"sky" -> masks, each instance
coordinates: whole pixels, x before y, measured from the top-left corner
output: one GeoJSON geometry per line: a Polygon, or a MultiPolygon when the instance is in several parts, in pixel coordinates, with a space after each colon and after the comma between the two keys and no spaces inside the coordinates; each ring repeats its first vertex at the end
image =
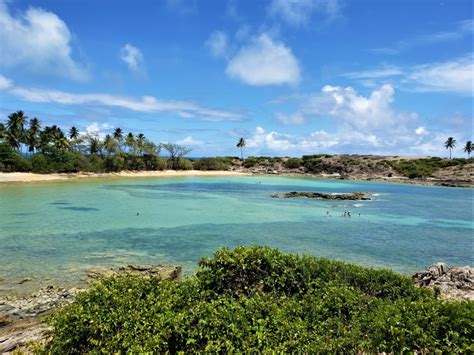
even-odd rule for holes
{"type": "Polygon", "coordinates": [[[90,0],[50,1],[0,0],[0,121],[5,121],[9,113],[22,109],[29,118],[38,117],[44,126],[56,124],[65,129],[75,125],[83,132],[104,135],[119,127],[126,132],[141,133],[155,142],[172,142],[193,148],[192,156],[240,155],[236,143],[241,136],[246,140],[245,155],[299,156],[305,154],[333,153],[426,156],[448,156],[442,144],[450,135],[458,141],[454,156],[465,156],[462,148],[467,140],[472,140],[474,75],[473,52],[473,6],[470,0],[196,0],[90,0]]]}

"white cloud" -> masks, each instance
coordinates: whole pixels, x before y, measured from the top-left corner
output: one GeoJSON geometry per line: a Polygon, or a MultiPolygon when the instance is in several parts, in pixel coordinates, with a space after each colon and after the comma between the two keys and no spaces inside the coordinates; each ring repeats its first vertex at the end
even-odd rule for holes
{"type": "Polygon", "coordinates": [[[272,85],[280,85],[287,84],[294,85],[299,83],[301,74],[298,61],[293,54],[290,48],[286,47],[282,42],[274,41],[268,34],[264,33],[253,39],[248,45],[242,47],[234,57],[229,61],[226,71],[228,75],[232,78],[240,80],[247,84],[255,86],[272,85]]]}
{"type": "Polygon", "coordinates": [[[175,143],[180,145],[197,146],[205,144],[203,141],[194,139],[192,136],[188,136],[184,138],[184,139],[176,141],[175,143]]]}
{"type": "Polygon", "coordinates": [[[98,136],[102,138],[104,137],[106,133],[104,131],[111,129],[113,127],[107,123],[104,123],[100,124],[97,122],[93,122],[93,123],[86,127],[84,132],[82,133],[92,136],[98,136]]]}
{"type": "Polygon", "coordinates": [[[216,57],[225,57],[227,53],[228,49],[228,40],[227,36],[224,32],[220,31],[214,31],[210,36],[208,40],[204,43],[209,49],[210,50],[212,55],[216,57]]]}
{"type": "Polygon", "coordinates": [[[372,52],[377,53],[391,55],[396,55],[406,50],[424,45],[431,45],[443,42],[453,41],[463,39],[464,37],[472,35],[474,31],[474,20],[470,19],[463,20],[456,23],[456,27],[452,30],[436,32],[419,36],[412,36],[408,39],[399,41],[392,47],[384,47],[371,49],[372,52]]]}
{"type": "Polygon", "coordinates": [[[372,79],[385,78],[393,76],[398,76],[403,74],[403,72],[400,68],[393,66],[384,66],[376,69],[357,72],[350,72],[343,75],[347,77],[353,79],[372,79]]]}
{"type": "MultiPolygon", "coordinates": [[[[166,112],[174,114],[184,118],[194,117],[211,121],[234,120],[242,120],[242,115],[226,111],[212,109],[201,106],[193,102],[188,101],[160,100],[150,96],[144,96],[140,98],[125,97],[99,93],[82,94],[72,93],[57,90],[53,90],[34,88],[28,88],[14,85],[10,81],[10,86],[4,87],[2,91],[28,102],[43,103],[49,103],[67,105],[95,105],[122,108],[138,112],[166,112]]],[[[0,76],[0,82],[7,80],[7,78],[0,76]]]]}
{"type": "Polygon", "coordinates": [[[299,112],[296,112],[292,114],[286,114],[278,112],[275,114],[275,118],[280,122],[286,125],[300,125],[305,124],[306,120],[303,114],[299,112]]]}
{"type": "Polygon", "coordinates": [[[473,95],[474,89],[474,58],[472,54],[464,57],[458,58],[447,62],[441,63],[426,64],[415,67],[407,77],[406,81],[416,83],[416,91],[437,91],[456,92],[468,95],[473,95]]]}
{"type": "Polygon", "coordinates": [[[310,21],[311,18],[316,12],[326,17],[327,20],[332,20],[340,14],[341,8],[340,2],[337,0],[272,0],[272,1],[268,9],[269,15],[280,18],[288,24],[296,27],[298,26],[307,25],[310,21]]]}
{"type": "Polygon", "coordinates": [[[392,66],[384,66],[373,69],[355,72],[349,72],[342,75],[346,77],[358,80],[358,82],[367,87],[372,87],[377,85],[377,78],[385,81],[389,80],[395,84],[402,90],[424,92],[451,92],[466,95],[473,95],[474,89],[474,58],[472,54],[464,56],[440,63],[429,63],[403,68],[392,66]]]}
{"type": "Polygon", "coordinates": [[[0,65],[7,67],[23,67],[30,71],[58,75],[77,80],[85,80],[88,76],[87,71],[72,58],[71,34],[66,24],[54,13],[38,8],[31,7],[25,12],[15,17],[11,15],[5,2],[0,2],[0,38],[1,48],[0,65]]]}
{"type": "Polygon", "coordinates": [[[141,51],[136,47],[128,43],[121,48],[120,52],[120,56],[121,60],[125,62],[128,66],[130,70],[134,71],[138,71],[143,70],[143,64],[144,60],[141,51]]]}
{"type": "Polygon", "coordinates": [[[417,127],[415,131],[416,135],[422,136],[428,134],[428,132],[425,127],[421,126],[420,126],[418,127],[417,127]]]}
{"type": "Polygon", "coordinates": [[[5,77],[1,75],[0,76],[0,90],[4,90],[9,88],[13,85],[12,84],[11,80],[10,80],[5,77]]]}

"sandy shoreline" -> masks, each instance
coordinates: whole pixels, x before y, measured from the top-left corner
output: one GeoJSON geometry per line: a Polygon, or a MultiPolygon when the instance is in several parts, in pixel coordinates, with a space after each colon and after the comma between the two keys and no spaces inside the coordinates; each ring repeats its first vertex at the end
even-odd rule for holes
{"type": "Polygon", "coordinates": [[[251,175],[247,173],[232,171],[209,171],[191,170],[183,171],[168,170],[164,171],[125,171],[114,173],[75,173],[61,174],[57,173],[51,174],[40,174],[16,172],[12,173],[0,173],[0,184],[5,183],[26,183],[37,182],[60,181],[64,181],[76,179],[91,178],[125,177],[132,177],[136,178],[149,177],[174,177],[197,176],[234,176],[251,175]]]}
{"type": "MultiPolygon", "coordinates": [[[[163,171],[123,171],[115,173],[61,173],[43,174],[25,173],[21,172],[7,173],[0,172],[0,184],[35,183],[47,182],[70,181],[78,179],[95,178],[141,178],[164,177],[209,176],[239,176],[262,175],[292,177],[309,178],[327,180],[340,180],[340,178],[329,174],[314,175],[310,174],[294,173],[288,173],[284,172],[271,174],[267,174],[259,172],[243,171],[226,171],[222,170],[216,171],[187,170],[183,171],[168,170],[163,171]]],[[[367,177],[355,176],[343,181],[366,181],[416,185],[456,187],[462,187],[473,188],[472,183],[468,183],[456,184],[456,182],[439,180],[434,179],[428,180],[411,179],[400,177],[367,177]]]]}

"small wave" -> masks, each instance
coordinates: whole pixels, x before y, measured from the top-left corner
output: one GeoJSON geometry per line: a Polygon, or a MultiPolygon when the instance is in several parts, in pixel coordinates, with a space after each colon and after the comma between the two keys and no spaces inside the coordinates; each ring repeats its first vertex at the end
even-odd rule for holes
{"type": "Polygon", "coordinates": [[[357,207],[361,207],[365,205],[363,204],[355,204],[352,206],[357,207]]]}

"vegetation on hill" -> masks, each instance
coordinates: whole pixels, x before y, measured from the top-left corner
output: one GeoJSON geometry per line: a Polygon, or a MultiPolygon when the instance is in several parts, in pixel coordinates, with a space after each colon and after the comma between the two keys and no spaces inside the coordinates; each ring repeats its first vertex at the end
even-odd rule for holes
{"type": "Polygon", "coordinates": [[[89,291],[79,294],[76,301],[53,314],[48,321],[53,327],[51,340],[44,350],[52,353],[183,352],[286,352],[318,353],[397,352],[418,351],[423,352],[468,353],[474,351],[474,302],[449,302],[437,300],[430,290],[416,288],[410,279],[387,270],[374,270],[330,260],[287,254],[265,247],[252,246],[218,250],[212,258],[203,259],[195,276],[176,281],[128,276],[105,279],[97,284],[89,291]]]}

